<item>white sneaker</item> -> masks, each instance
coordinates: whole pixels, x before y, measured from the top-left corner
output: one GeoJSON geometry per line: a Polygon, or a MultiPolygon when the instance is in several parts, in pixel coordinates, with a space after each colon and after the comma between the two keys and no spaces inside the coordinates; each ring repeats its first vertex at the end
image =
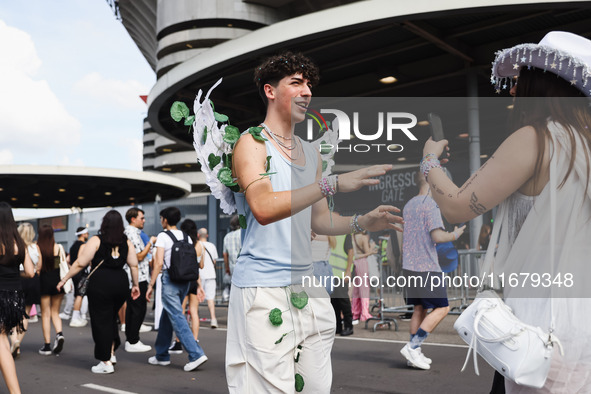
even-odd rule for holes
{"type": "Polygon", "coordinates": [[[60,313],[59,314],[60,319],[65,320],[70,320],[71,316],[71,315],[64,312],[60,313]]]}
{"type": "Polygon", "coordinates": [[[116,354],[111,354],[111,356],[110,361],[112,365],[118,364],[117,363],[117,359],[115,355],[116,354]]]}
{"type": "Polygon", "coordinates": [[[36,315],[32,316],[34,317],[29,318],[29,323],[34,323],[38,322],[38,316],[36,315]]]}
{"type": "Polygon", "coordinates": [[[144,344],[140,341],[134,344],[130,344],[127,340],[125,343],[125,351],[128,352],[146,352],[151,350],[152,348],[151,346],[144,344]]]}
{"type": "Polygon", "coordinates": [[[359,320],[357,319],[356,319],[352,321],[352,325],[358,325],[359,324],[359,320]]]}
{"type": "Polygon", "coordinates": [[[208,360],[208,356],[204,355],[199,358],[198,359],[191,362],[189,362],[185,365],[183,369],[187,372],[192,371],[196,369],[208,360]]]}
{"type": "Polygon", "coordinates": [[[407,344],[400,351],[403,356],[412,364],[412,366],[419,369],[428,370],[430,369],[430,365],[425,361],[421,354],[420,348],[412,349],[407,342],[407,344]]]}
{"type": "Polygon", "coordinates": [[[121,324],[121,331],[124,332],[125,332],[126,325],[125,324],[121,324]]]}
{"type": "Polygon", "coordinates": [[[424,360],[424,361],[430,365],[432,364],[432,359],[429,358],[424,355],[424,353],[423,353],[421,348],[420,347],[416,349],[419,350],[421,356],[424,360]]]}
{"type": "Polygon", "coordinates": [[[149,332],[153,329],[152,328],[151,326],[142,324],[140,327],[139,332],[141,333],[145,332],[149,332]]]}
{"type": "Polygon", "coordinates": [[[100,374],[105,374],[114,373],[114,366],[101,361],[97,365],[92,367],[91,370],[93,373],[100,374]]]}
{"type": "Polygon", "coordinates": [[[169,361],[160,361],[155,357],[157,356],[153,356],[148,359],[148,363],[152,365],[156,365],[165,366],[170,365],[171,362],[169,361]]]}
{"type": "Polygon", "coordinates": [[[214,329],[218,327],[217,319],[212,319],[210,325],[211,328],[214,329]]]}
{"type": "Polygon", "coordinates": [[[88,321],[80,318],[72,318],[69,324],[71,328],[72,327],[85,327],[88,323],[88,321]]]}

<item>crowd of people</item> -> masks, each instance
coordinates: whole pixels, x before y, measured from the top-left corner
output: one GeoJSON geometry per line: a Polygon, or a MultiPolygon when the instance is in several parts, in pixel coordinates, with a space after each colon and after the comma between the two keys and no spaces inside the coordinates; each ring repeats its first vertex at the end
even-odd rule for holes
{"type": "MultiPolygon", "coordinates": [[[[380,182],[376,178],[393,169],[389,164],[366,167],[356,171],[323,177],[320,155],[311,144],[294,135],[294,123],[303,122],[320,70],[304,55],[287,52],[268,58],[255,69],[254,81],[266,106],[266,117],[260,124],[260,133],[244,132],[234,147],[231,170],[240,190],[233,193],[245,224],[237,254],[237,235],[230,233],[224,241],[225,272],[231,276],[226,353],[226,378],[230,393],[296,392],[329,393],[332,385],[331,351],[336,333],[351,335],[356,322],[369,319],[369,288],[356,285],[350,298],[348,280],[339,285],[303,286],[303,277],[368,275],[368,257],[388,255],[382,244],[373,244],[367,233],[402,232],[402,275],[426,276],[440,273],[435,244],[458,240],[464,231],[463,225],[449,232],[444,229],[442,216],[451,223],[465,223],[500,204],[505,215],[501,239],[491,239],[489,228],[483,228],[479,247],[496,249],[499,265],[517,272],[570,270],[584,276],[591,230],[591,132],[591,112],[587,101],[564,98],[591,96],[591,41],[569,33],[551,32],[538,45],[528,44],[501,51],[493,64],[493,83],[500,84],[510,78],[515,102],[515,128],[490,159],[461,186],[456,186],[441,167],[451,159],[449,141],[426,141],[420,166],[419,193],[401,209],[384,204],[366,213],[344,216],[337,214],[328,202],[335,193],[349,193],[380,182]]],[[[157,287],[161,302],[155,323],[158,329],[154,355],[147,362],[159,366],[169,366],[173,335],[188,355],[185,371],[193,371],[208,360],[198,338],[198,323],[190,327],[184,315],[183,302],[188,293],[192,318],[200,300],[207,300],[212,328],[217,326],[214,303],[216,248],[207,241],[207,231],[185,221],[177,228],[182,213],[173,206],[159,212],[163,232],[147,240],[142,237],[143,211],[132,207],[126,216],[129,226],[125,229],[121,215],[113,209],[104,216],[99,233],[82,245],[66,274],[61,273],[66,251],[54,241],[52,227],[40,226],[36,246],[29,227],[17,228],[9,205],[0,201],[0,366],[10,392],[19,392],[12,352],[16,356],[31,306],[40,302],[44,342],[39,354],[60,354],[66,343],[59,314],[65,286],[78,274],[77,283],[87,280],[88,308],[97,364],[91,368],[93,373],[113,373],[119,344],[118,313],[126,302],[126,351],[151,351],[138,337],[146,307],[157,287]],[[194,263],[201,267],[199,282],[171,280],[178,253],[173,246],[183,239],[194,249],[194,263]],[[51,344],[51,325],[56,333],[51,344]]],[[[554,349],[551,367],[543,389],[526,388],[496,374],[493,392],[587,392],[591,386],[591,325],[583,312],[589,307],[589,296],[531,298],[509,291],[503,295],[520,320],[542,327],[552,321],[552,332],[562,340],[563,354],[554,349]]],[[[409,341],[400,351],[410,367],[429,370],[433,361],[423,354],[421,346],[450,310],[445,287],[406,293],[406,302],[413,306],[409,341]]],[[[79,311],[71,323],[83,319],[79,311]]]]}

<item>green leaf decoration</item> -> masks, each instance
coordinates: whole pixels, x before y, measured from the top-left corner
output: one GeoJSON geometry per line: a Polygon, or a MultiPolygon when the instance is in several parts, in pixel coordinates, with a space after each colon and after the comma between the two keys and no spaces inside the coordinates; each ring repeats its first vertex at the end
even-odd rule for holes
{"type": "Polygon", "coordinates": [[[234,182],[231,171],[229,168],[224,167],[223,169],[222,167],[218,173],[218,178],[222,184],[223,184],[228,187],[237,185],[238,184],[234,182]]]}
{"type": "Polygon", "coordinates": [[[209,101],[213,111],[215,112],[215,107],[213,101],[210,99],[209,101]]]}
{"type": "Polygon", "coordinates": [[[267,156],[266,159],[266,167],[265,171],[268,172],[269,172],[270,168],[270,163],[272,156],[267,156]]]}
{"type": "Polygon", "coordinates": [[[188,106],[183,102],[179,101],[175,101],[172,105],[170,110],[170,114],[173,119],[177,122],[181,121],[183,118],[187,118],[188,117],[190,112],[188,106]]]}
{"type": "Polygon", "coordinates": [[[224,160],[225,166],[231,169],[232,167],[232,157],[233,157],[232,153],[228,153],[230,154],[227,154],[225,159],[224,160]]]}
{"type": "Polygon", "coordinates": [[[186,126],[191,126],[193,123],[195,119],[195,115],[190,115],[185,119],[184,124],[186,126]]]}
{"type": "Polygon", "coordinates": [[[236,183],[235,185],[231,186],[229,186],[229,188],[232,192],[236,192],[236,193],[240,191],[240,186],[236,183]]]}
{"type": "Polygon", "coordinates": [[[210,153],[209,157],[208,155],[208,160],[209,168],[212,169],[219,164],[222,160],[220,157],[215,155],[214,153],[210,153]]]}
{"type": "Polygon", "coordinates": [[[272,309],[269,315],[269,319],[272,325],[275,326],[280,326],[283,322],[282,316],[282,312],[279,308],[275,308],[273,309],[272,309]]]}
{"type": "Polygon", "coordinates": [[[322,155],[330,153],[331,149],[331,146],[324,141],[322,141],[320,147],[320,154],[322,154],[322,155]]]}
{"type": "Polygon", "coordinates": [[[303,390],[304,386],[304,380],[301,374],[295,374],[295,388],[296,392],[300,392],[303,390]]]}
{"type": "Polygon", "coordinates": [[[267,173],[258,174],[261,176],[268,176],[278,173],[276,172],[265,172],[267,173]]]}
{"type": "Polygon", "coordinates": [[[322,162],[322,172],[325,172],[328,166],[328,162],[324,160],[322,162]]]}
{"type": "Polygon", "coordinates": [[[302,292],[296,293],[292,292],[290,298],[292,305],[298,309],[303,309],[308,303],[308,296],[306,292],[304,291],[300,291],[302,292]]]}
{"type": "Polygon", "coordinates": [[[224,123],[228,121],[229,119],[227,115],[221,114],[214,111],[214,117],[216,121],[224,123]]]}
{"type": "Polygon", "coordinates": [[[289,331],[288,333],[284,333],[275,343],[276,344],[278,344],[282,342],[283,338],[289,334],[289,331]]]}
{"type": "Polygon", "coordinates": [[[239,222],[240,226],[242,229],[246,229],[247,228],[247,224],[246,217],[244,215],[240,214],[239,217],[239,222]]]}
{"type": "Polygon", "coordinates": [[[224,132],[223,140],[227,143],[231,144],[235,144],[238,140],[240,137],[240,132],[238,128],[234,126],[228,125],[225,129],[225,134],[224,132]]]}
{"type": "Polygon", "coordinates": [[[261,133],[263,129],[263,127],[250,127],[248,130],[248,132],[252,135],[254,139],[263,142],[268,140],[262,136],[261,133]]]}
{"type": "Polygon", "coordinates": [[[202,139],[202,144],[205,144],[207,137],[208,132],[207,127],[208,126],[204,126],[203,134],[202,139]]]}

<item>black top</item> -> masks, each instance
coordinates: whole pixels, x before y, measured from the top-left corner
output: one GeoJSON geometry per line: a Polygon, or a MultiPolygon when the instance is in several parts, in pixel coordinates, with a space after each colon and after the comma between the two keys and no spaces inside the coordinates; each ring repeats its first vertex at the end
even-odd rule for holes
{"type": "Polygon", "coordinates": [[[81,246],[85,243],[79,240],[76,240],[69,250],[70,258],[70,264],[72,264],[77,260],[79,251],[81,246]]]}
{"type": "Polygon", "coordinates": [[[348,256],[348,251],[352,249],[353,249],[352,238],[351,234],[347,234],[347,235],[344,242],[344,251],[348,256]]]}
{"type": "Polygon", "coordinates": [[[109,268],[112,269],[122,269],[127,261],[128,249],[128,245],[126,240],[122,243],[118,245],[107,244],[99,234],[99,238],[101,242],[99,247],[92,260],[92,269],[98,265],[103,260],[104,260],[99,269],[109,268]]]}
{"type": "Polygon", "coordinates": [[[0,266],[0,290],[20,290],[21,288],[20,272],[19,267],[20,264],[24,263],[24,258],[20,258],[18,255],[8,256],[1,255],[3,263],[0,266]]]}

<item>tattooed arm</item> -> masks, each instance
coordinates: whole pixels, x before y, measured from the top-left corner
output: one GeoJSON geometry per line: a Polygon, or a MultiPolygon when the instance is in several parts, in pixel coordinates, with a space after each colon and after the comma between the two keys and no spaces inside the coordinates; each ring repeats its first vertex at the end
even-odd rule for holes
{"type": "MultiPolygon", "coordinates": [[[[441,169],[435,168],[430,171],[427,180],[430,185],[433,196],[445,218],[451,223],[466,222],[492,209],[525,184],[533,179],[537,152],[537,143],[535,131],[532,127],[525,127],[515,132],[505,140],[490,159],[460,187],[456,186],[445,174],[441,169]]],[[[447,144],[446,140],[436,142],[428,140],[424,148],[424,155],[432,153],[440,157],[447,144]]]]}

